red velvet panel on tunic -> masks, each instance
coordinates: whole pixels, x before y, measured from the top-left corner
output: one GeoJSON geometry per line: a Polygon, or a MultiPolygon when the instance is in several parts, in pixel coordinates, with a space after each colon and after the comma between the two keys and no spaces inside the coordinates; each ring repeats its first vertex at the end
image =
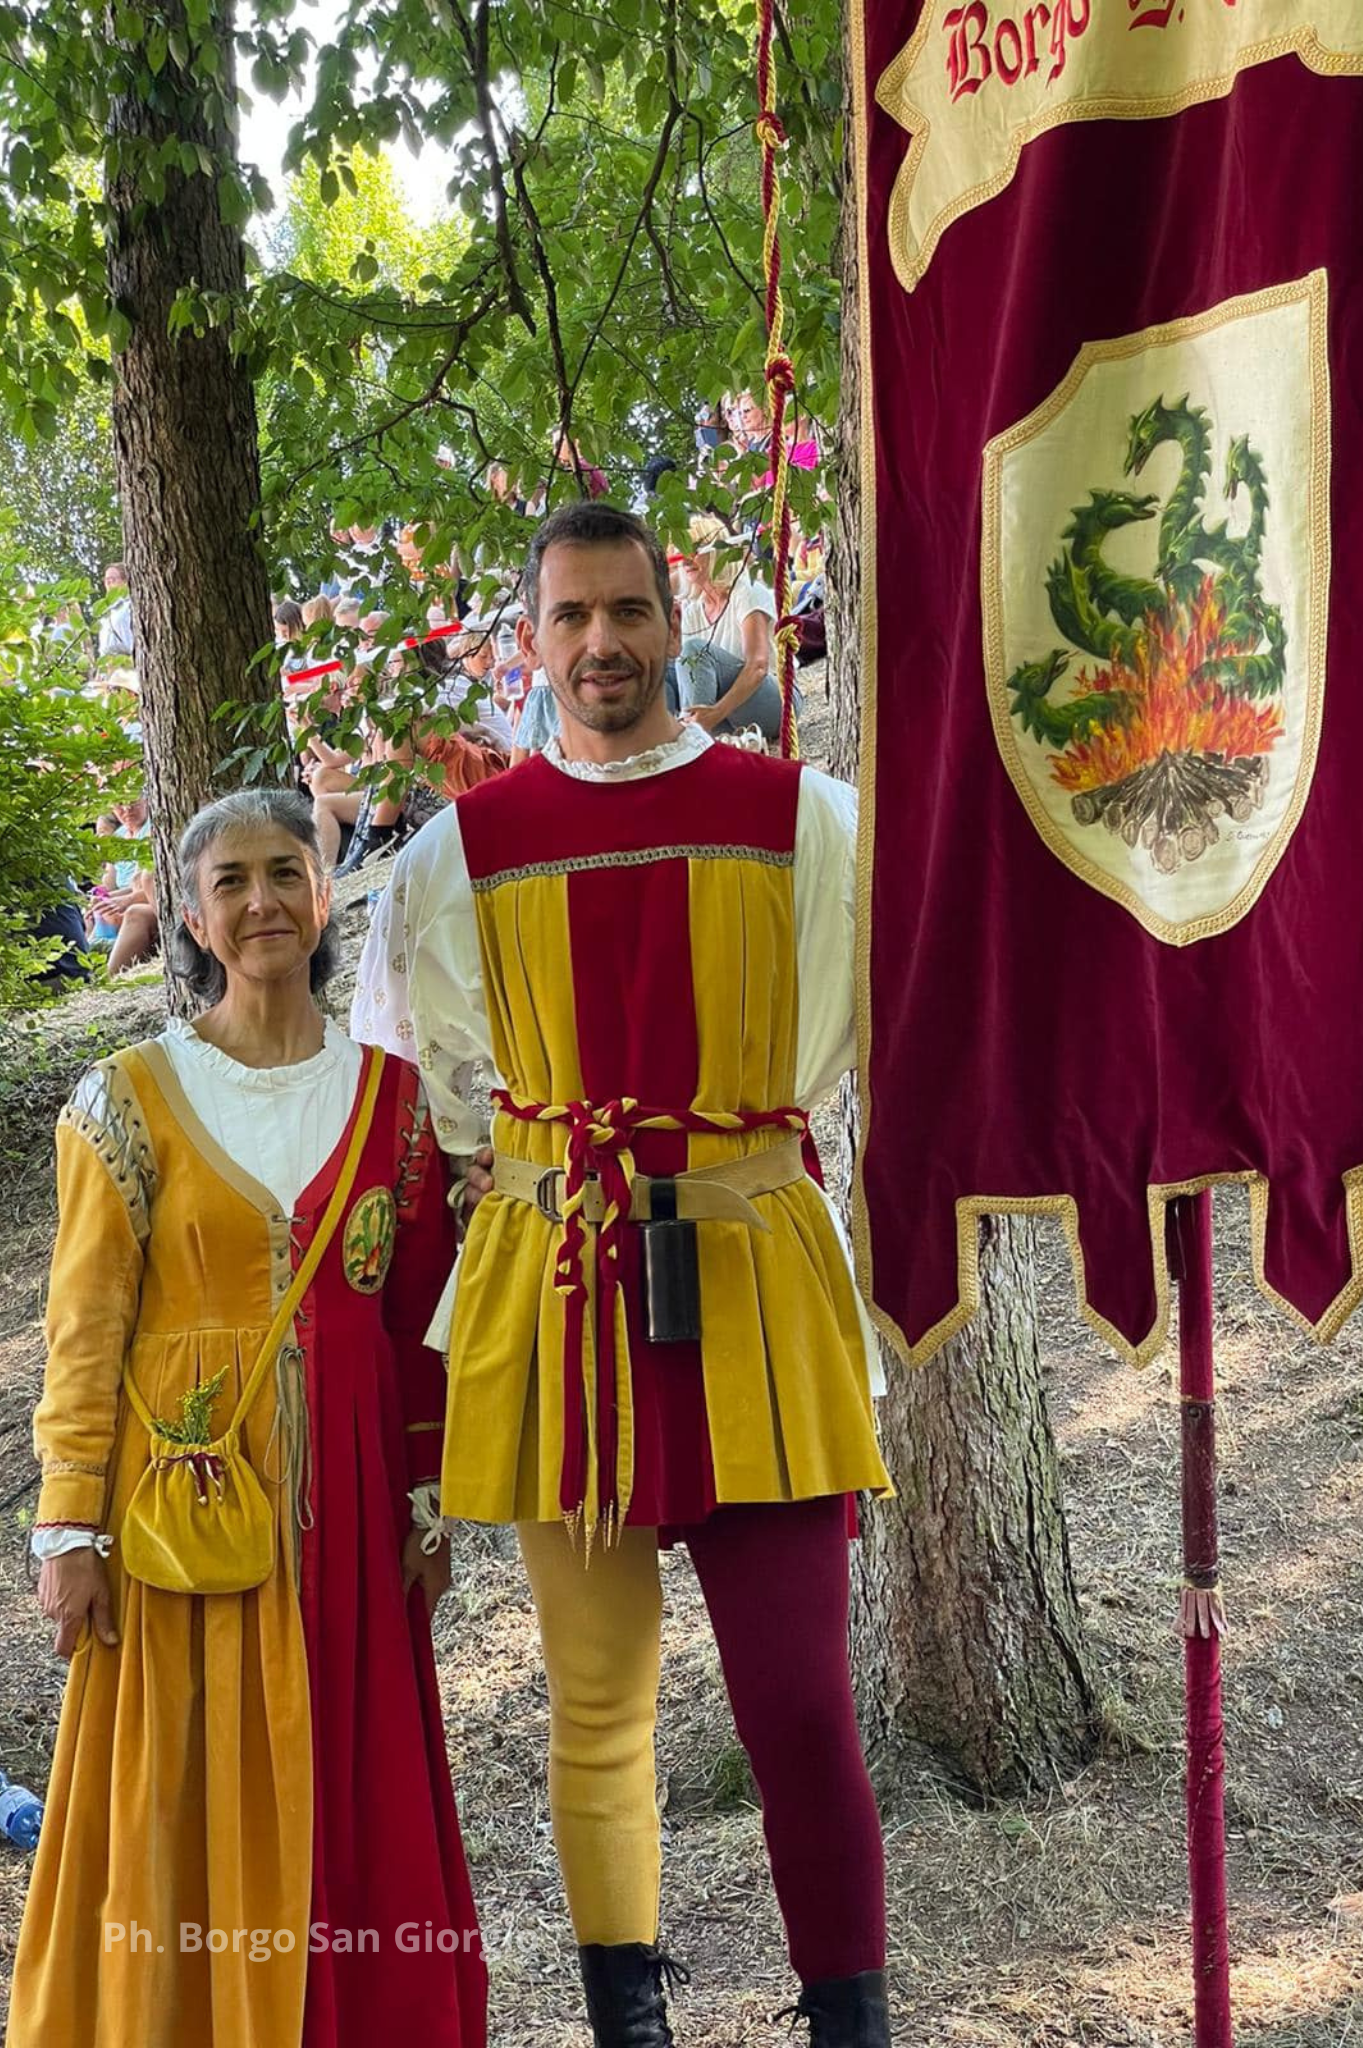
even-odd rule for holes
{"type": "MultiPolygon", "coordinates": [[[[321,1929],[309,1958],[303,2048],[372,2048],[376,2041],[419,2041],[423,2048],[485,2048],[486,1973],[454,1802],[429,1626],[420,1588],[401,1593],[401,1552],[411,1523],[409,1445],[422,1442],[431,1474],[439,1470],[439,1432],[408,1436],[407,1424],[443,1414],[443,1363],[421,1340],[449,1270],[452,1248],[442,1161],[427,1130],[413,1154],[406,1142],[418,1083],[413,1068],[389,1060],[351,1198],[351,1210],[374,1187],[395,1190],[399,1212],[392,1263],[383,1292],[361,1293],[347,1277],[343,1221],[326,1252],[297,1324],[304,1353],[312,1456],[312,1527],[302,1534],[301,1597],[314,1729],[314,1856],[312,1925],[321,1929]],[[345,1953],[339,1931],[374,1930],[376,1951],[345,1953]],[[439,1952],[440,1937],[458,1953],[439,1952]]],[[[296,1257],[305,1253],[334,1183],[350,1132],[300,1199],[294,1230],[296,1257]]]]}

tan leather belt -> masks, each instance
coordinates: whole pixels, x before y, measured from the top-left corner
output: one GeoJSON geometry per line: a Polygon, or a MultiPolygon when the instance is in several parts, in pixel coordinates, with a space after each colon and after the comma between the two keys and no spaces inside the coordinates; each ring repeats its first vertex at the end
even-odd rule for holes
{"type": "MultiPolygon", "coordinates": [[[[762,1231],[771,1229],[751,1199],[791,1185],[805,1177],[801,1140],[794,1135],[767,1149],[675,1176],[676,1214],[680,1220],[731,1220],[762,1231]]],[[[535,1206],[551,1223],[563,1222],[560,1201],[565,1171],[560,1167],[542,1168],[534,1163],[499,1157],[493,1169],[496,1193],[535,1206]]],[[[649,1222],[652,1214],[652,1179],[638,1174],[633,1182],[630,1221],[649,1222]]],[[[604,1217],[604,1201],[599,1181],[593,1176],[588,1179],[583,1216],[588,1223],[600,1224],[604,1217]]]]}

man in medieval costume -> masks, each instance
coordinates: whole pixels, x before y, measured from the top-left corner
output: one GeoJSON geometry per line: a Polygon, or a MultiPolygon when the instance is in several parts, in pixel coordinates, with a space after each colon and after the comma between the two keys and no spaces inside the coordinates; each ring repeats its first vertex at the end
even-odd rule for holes
{"type": "Polygon", "coordinates": [[[540,756],[453,804],[398,859],[364,953],[353,1019],[355,1036],[418,1055],[442,1144],[454,1154],[476,1153],[481,1132],[467,1105],[469,1062],[493,1068],[495,1166],[469,1221],[453,1290],[442,1506],[447,1516],[516,1524],[540,1622],[551,1700],[550,1799],[596,2043],[605,2048],[670,2044],[658,1934],[660,1848],[653,1744],[660,1661],[659,1544],[687,1544],[709,1609],[737,1728],[759,1789],[773,1878],[815,2048],[879,2048],[887,2042],[883,1847],[854,1715],[847,1651],[848,1541],[856,1492],[889,1490],[873,1424],[869,1338],[837,1220],[811,1169],[808,1112],[852,1060],[854,795],[821,774],[724,745],[667,711],[663,672],[680,639],[665,553],[634,516],[597,502],[562,508],[539,528],[525,568],[520,648],[557,696],[562,733],[540,756]]]}

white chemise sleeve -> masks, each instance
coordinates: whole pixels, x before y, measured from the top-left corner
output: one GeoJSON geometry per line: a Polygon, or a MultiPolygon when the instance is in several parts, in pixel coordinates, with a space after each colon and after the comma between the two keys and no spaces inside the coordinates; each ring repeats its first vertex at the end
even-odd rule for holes
{"type": "Polygon", "coordinates": [[[448,1154],[472,1153],[485,1139],[481,1118],[468,1101],[474,1065],[492,1058],[473,893],[460,833],[457,804],[451,803],[413,839],[394,862],[388,887],[375,907],[358,972],[350,1022],[351,1037],[416,1061],[424,1079],[438,1141],[448,1154]]]}
{"type": "MultiPolygon", "coordinates": [[[[799,1004],[796,1067],[796,1102],[805,1109],[815,1109],[831,1092],[856,1060],[855,910],[856,898],[857,798],[855,789],[817,771],[805,769],[801,776],[796,835],[794,883],[799,1004]]],[[[857,1303],[870,1390],[874,1396],[886,1392],[878,1341],[858,1291],[857,1303]]],[[[850,1270],[853,1263],[843,1224],[834,1203],[823,1197],[850,1270]]]]}
{"type": "Polygon", "coordinates": [[[855,940],[857,796],[853,788],[807,767],[801,775],[796,831],[794,883],[799,1000],[795,1098],[800,1106],[811,1110],[826,1098],[856,1061],[855,940]]]}

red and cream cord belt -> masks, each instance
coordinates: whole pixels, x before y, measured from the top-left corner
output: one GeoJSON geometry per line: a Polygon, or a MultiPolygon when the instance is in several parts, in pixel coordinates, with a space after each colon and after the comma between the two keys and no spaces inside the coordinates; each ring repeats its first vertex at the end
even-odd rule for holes
{"type": "Polygon", "coordinates": [[[633,1478],[632,1432],[620,1428],[621,1392],[631,1419],[628,1391],[618,1385],[616,1313],[620,1287],[620,1261],[635,1177],[633,1139],[638,1132],[741,1134],[768,1129],[806,1135],[809,1116],[797,1107],[761,1112],[654,1109],[626,1097],[601,1105],[579,1102],[547,1104],[521,1102],[504,1090],[493,1091],[494,1107],[515,1121],[564,1126],[567,1134],[563,1164],[562,1235],[555,1266],[555,1288],[565,1299],[563,1386],[564,1449],[559,1502],[569,1526],[583,1525],[589,1544],[599,1520],[609,1541],[627,1517],[633,1478]],[[596,1369],[595,1401],[589,1399],[586,1332],[593,1266],[596,1285],[595,1347],[596,1369]],[[599,1182],[603,1209],[593,1249],[584,1212],[588,1187],[599,1182]]]}

